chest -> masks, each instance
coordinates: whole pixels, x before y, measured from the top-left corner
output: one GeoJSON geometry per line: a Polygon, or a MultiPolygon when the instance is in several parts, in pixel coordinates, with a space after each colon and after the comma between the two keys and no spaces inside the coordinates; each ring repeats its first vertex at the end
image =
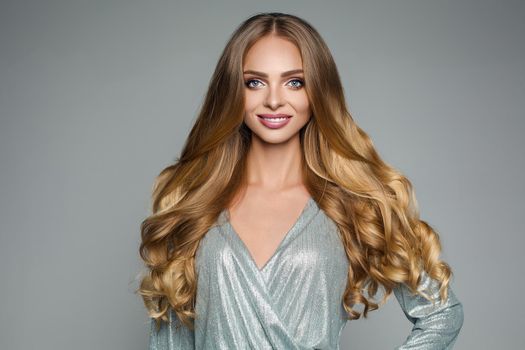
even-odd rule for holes
{"type": "Polygon", "coordinates": [[[311,204],[312,198],[306,198],[306,200],[298,200],[277,205],[268,206],[252,204],[228,210],[228,219],[230,227],[235,235],[241,240],[259,269],[261,269],[270,259],[274,254],[288,234],[301,218],[304,215],[306,208],[311,204]]]}
{"type": "Polygon", "coordinates": [[[333,221],[317,208],[315,202],[310,201],[294,224],[281,240],[271,256],[261,265],[257,263],[247,245],[233,229],[227,218],[227,212],[223,211],[219,217],[218,222],[205,235],[200,243],[196,258],[197,266],[204,279],[220,277],[222,271],[231,276],[239,274],[260,275],[279,281],[278,276],[283,273],[287,275],[299,274],[320,275],[330,274],[336,271],[342,271],[345,276],[348,268],[348,262],[338,229],[333,221]]]}

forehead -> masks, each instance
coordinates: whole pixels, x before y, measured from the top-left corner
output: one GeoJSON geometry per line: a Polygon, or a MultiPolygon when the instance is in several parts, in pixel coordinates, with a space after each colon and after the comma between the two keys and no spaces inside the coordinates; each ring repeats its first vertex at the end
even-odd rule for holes
{"type": "Polygon", "coordinates": [[[267,72],[271,74],[273,72],[277,73],[283,71],[302,68],[302,61],[299,49],[291,42],[282,38],[274,36],[267,36],[260,39],[247,51],[243,66],[244,69],[250,69],[267,72]]]}

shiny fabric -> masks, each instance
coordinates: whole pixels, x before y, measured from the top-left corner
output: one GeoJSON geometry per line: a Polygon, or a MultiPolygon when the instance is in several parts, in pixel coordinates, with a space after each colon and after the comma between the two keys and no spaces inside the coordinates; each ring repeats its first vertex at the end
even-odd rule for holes
{"type": "MultiPolygon", "coordinates": [[[[346,322],[342,299],[347,280],[348,262],[335,224],[318,206],[311,197],[296,222],[284,237],[273,255],[263,267],[259,269],[244,243],[229,222],[227,209],[222,211],[215,225],[211,227],[201,242],[196,255],[198,282],[196,305],[195,330],[190,330],[182,325],[174,313],[170,311],[170,323],[162,323],[160,330],[156,332],[154,320],[150,320],[149,350],[205,349],[339,349],[339,339],[346,322]]],[[[435,305],[420,296],[412,296],[405,284],[394,289],[394,294],[408,320],[415,325],[404,343],[394,349],[452,349],[463,322],[463,310],[462,305],[449,287],[449,297],[444,305],[435,305]]],[[[419,288],[429,287],[433,295],[439,295],[435,282],[425,275],[419,288]]]]}

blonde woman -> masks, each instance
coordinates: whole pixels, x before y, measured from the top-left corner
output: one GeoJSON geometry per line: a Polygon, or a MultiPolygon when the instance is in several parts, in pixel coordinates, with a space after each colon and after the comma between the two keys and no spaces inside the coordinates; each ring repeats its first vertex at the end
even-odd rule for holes
{"type": "Polygon", "coordinates": [[[152,213],[141,225],[142,239],[140,253],[148,271],[142,280],[139,290],[151,319],[149,349],[338,349],[341,331],[346,323],[379,308],[393,292],[406,316],[415,325],[405,341],[395,349],[451,349],[463,324],[463,306],[450,288],[452,273],[450,266],[439,258],[441,248],[438,234],[420,217],[410,181],[380,158],[367,134],[357,126],[347,109],[338,72],[330,51],[318,33],[309,23],[293,15],[278,13],[260,13],[244,21],[231,36],[218,62],[201,110],[177,162],[160,172],[153,189],[152,213]],[[379,289],[383,289],[383,298],[376,298],[379,289]]]}

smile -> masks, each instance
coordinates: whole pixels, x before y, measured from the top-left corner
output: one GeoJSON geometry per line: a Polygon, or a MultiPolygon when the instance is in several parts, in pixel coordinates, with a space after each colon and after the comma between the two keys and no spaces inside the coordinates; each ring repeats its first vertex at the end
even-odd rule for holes
{"type": "Polygon", "coordinates": [[[261,115],[257,115],[260,122],[267,127],[273,129],[277,129],[283,127],[290,121],[291,117],[292,116],[280,114],[281,115],[268,115],[265,114],[261,115]]]}

